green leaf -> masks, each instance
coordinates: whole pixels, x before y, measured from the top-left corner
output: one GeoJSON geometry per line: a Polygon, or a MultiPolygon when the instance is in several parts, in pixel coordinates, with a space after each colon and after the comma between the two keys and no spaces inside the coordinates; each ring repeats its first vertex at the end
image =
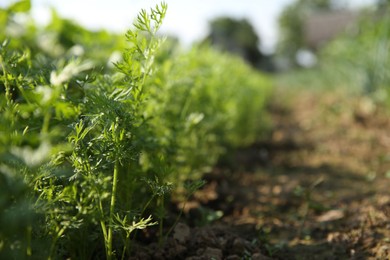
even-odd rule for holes
{"type": "Polygon", "coordinates": [[[31,7],[31,1],[29,0],[21,0],[11,5],[8,9],[11,12],[26,12],[30,11],[31,7]]]}

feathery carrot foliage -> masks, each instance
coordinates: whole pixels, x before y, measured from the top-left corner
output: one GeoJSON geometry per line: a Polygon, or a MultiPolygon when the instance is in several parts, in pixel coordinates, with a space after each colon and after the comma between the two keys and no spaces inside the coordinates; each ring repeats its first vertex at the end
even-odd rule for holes
{"type": "Polygon", "coordinates": [[[51,24],[42,29],[30,22],[20,26],[14,16],[21,12],[27,14],[31,6],[29,0],[22,0],[0,11],[1,44],[0,49],[0,204],[0,258],[25,258],[56,259],[60,258],[89,259],[95,258],[123,259],[131,254],[131,246],[136,234],[135,230],[158,224],[161,244],[170,231],[164,230],[165,206],[171,195],[185,189],[187,196],[202,185],[201,174],[213,166],[226,147],[252,143],[262,130],[263,107],[270,92],[271,83],[268,78],[254,71],[239,59],[218,53],[207,47],[195,47],[187,52],[179,52],[176,45],[157,34],[167,10],[167,5],[162,3],[148,11],[142,10],[134,22],[133,28],[127,32],[124,38],[104,32],[91,32],[70,21],[60,18],[54,11],[51,24]],[[193,180],[191,185],[184,185],[187,180],[193,180]]]}

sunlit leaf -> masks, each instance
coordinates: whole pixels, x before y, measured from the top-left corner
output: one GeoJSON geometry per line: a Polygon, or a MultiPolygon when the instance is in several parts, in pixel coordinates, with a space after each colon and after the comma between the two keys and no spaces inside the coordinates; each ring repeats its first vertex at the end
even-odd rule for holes
{"type": "Polygon", "coordinates": [[[11,12],[28,12],[31,8],[31,0],[21,0],[16,2],[7,8],[11,12]]]}

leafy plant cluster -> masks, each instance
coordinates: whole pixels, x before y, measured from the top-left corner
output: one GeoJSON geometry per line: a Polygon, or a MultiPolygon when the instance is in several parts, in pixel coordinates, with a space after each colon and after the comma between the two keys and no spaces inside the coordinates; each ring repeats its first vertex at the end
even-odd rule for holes
{"type": "Polygon", "coordinates": [[[390,44],[390,10],[389,1],[379,1],[376,8],[373,6],[359,11],[359,18],[357,23],[350,27],[342,34],[335,38],[318,51],[318,65],[310,69],[302,70],[295,70],[278,77],[282,84],[287,86],[291,89],[297,88],[328,89],[345,92],[349,95],[355,96],[363,96],[371,108],[380,105],[389,106],[390,102],[390,74],[388,69],[390,66],[390,58],[389,54],[390,44]]]}
{"type": "Polygon", "coordinates": [[[390,21],[389,16],[390,8],[389,4],[384,2],[382,6],[376,10],[366,10],[360,14],[360,20],[355,29],[355,32],[343,35],[332,42],[321,51],[321,58],[323,61],[323,67],[333,75],[344,80],[349,85],[372,97],[376,102],[383,103],[388,103],[390,99],[389,92],[390,88],[390,74],[388,70],[390,63],[389,48],[390,50],[390,21]]]}
{"type": "Polygon", "coordinates": [[[0,258],[28,258],[51,259],[63,258],[86,259],[97,258],[122,259],[131,254],[131,246],[137,230],[157,225],[161,244],[172,229],[164,231],[165,209],[172,193],[180,195],[185,199],[203,184],[199,177],[212,166],[227,147],[249,144],[261,134],[263,123],[263,108],[271,86],[269,79],[251,69],[238,58],[220,54],[207,47],[195,47],[187,52],[178,51],[178,46],[157,35],[168,7],[164,2],[149,11],[142,10],[123,39],[103,31],[91,32],[72,22],[61,18],[53,11],[52,22],[43,29],[36,26],[27,15],[31,5],[29,0],[22,0],[0,10],[0,65],[0,258]],[[21,14],[25,22],[20,24],[21,14]]]}

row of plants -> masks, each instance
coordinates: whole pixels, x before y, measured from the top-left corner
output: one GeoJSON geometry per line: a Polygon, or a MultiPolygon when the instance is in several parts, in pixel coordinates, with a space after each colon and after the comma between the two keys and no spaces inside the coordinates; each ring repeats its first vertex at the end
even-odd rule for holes
{"type": "Polygon", "coordinates": [[[282,83],[291,86],[294,81],[297,86],[308,87],[313,86],[328,89],[343,89],[354,95],[365,96],[375,103],[388,106],[390,103],[390,74],[388,70],[390,63],[389,48],[390,50],[390,22],[389,15],[390,9],[388,1],[383,1],[383,3],[375,7],[364,9],[359,12],[359,17],[354,25],[350,26],[343,34],[339,35],[319,50],[317,54],[319,63],[314,68],[298,71],[293,71],[285,77],[282,83]]]}
{"type": "Polygon", "coordinates": [[[360,13],[360,18],[354,28],[350,28],[350,32],[342,35],[333,41],[322,50],[321,55],[325,67],[329,70],[333,67],[332,73],[344,79],[348,84],[352,88],[358,89],[361,93],[371,96],[375,102],[382,103],[389,103],[390,98],[389,94],[390,86],[390,74],[388,70],[390,63],[389,48],[390,50],[390,23],[389,14],[390,8],[389,4],[384,1],[383,5],[380,5],[376,8],[364,10],[360,13]]]}
{"type": "Polygon", "coordinates": [[[37,27],[28,15],[31,5],[30,0],[22,0],[0,10],[0,187],[0,258],[9,259],[35,258],[40,259],[70,258],[75,259],[123,259],[131,254],[131,246],[137,230],[154,225],[159,227],[158,236],[162,244],[172,229],[165,229],[166,206],[173,194],[184,200],[203,184],[201,174],[209,170],[228,148],[253,143],[264,129],[264,106],[271,91],[271,80],[253,69],[238,58],[216,52],[207,46],[194,46],[190,51],[182,51],[176,43],[157,34],[166,14],[167,6],[164,2],[148,11],[142,10],[134,21],[133,28],[123,37],[103,31],[92,32],[71,21],[61,18],[53,11],[51,23],[43,28],[37,27]]]}

